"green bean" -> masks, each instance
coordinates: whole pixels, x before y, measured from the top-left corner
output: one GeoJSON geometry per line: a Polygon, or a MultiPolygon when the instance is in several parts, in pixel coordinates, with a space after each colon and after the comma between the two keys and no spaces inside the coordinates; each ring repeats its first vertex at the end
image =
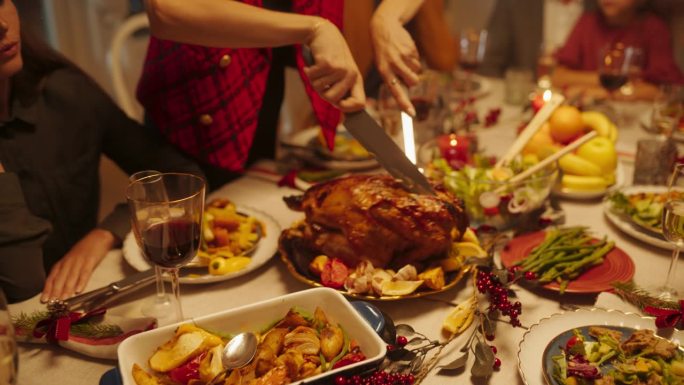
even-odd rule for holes
{"type": "Polygon", "coordinates": [[[577,278],[583,271],[592,266],[602,263],[606,254],[614,247],[614,242],[606,240],[606,237],[598,241],[588,235],[586,227],[573,227],[562,229],[556,229],[548,232],[543,242],[532,250],[527,257],[515,263],[525,271],[530,271],[536,274],[540,283],[556,282],[559,284],[561,293],[565,292],[570,280],[577,278]]]}

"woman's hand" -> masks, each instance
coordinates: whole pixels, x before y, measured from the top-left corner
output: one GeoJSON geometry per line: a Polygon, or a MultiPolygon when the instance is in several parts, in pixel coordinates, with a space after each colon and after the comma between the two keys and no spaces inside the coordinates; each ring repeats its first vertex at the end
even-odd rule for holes
{"type": "Polygon", "coordinates": [[[402,86],[402,83],[409,87],[418,84],[421,67],[420,58],[415,43],[408,32],[396,17],[386,16],[379,10],[373,15],[370,27],[371,37],[375,55],[376,66],[384,81],[397,101],[401,109],[415,117],[415,110],[406,91],[402,86]]]}
{"type": "Polygon", "coordinates": [[[314,60],[314,64],[303,69],[305,73],[309,78],[314,89],[320,94],[322,98],[346,112],[351,112],[363,109],[365,105],[366,99],[363,87],[363,80],[350,51],[343,36],[334,24],[321,18],[316,23],[308,43],[314,60]]]}
{"type": "Polygon", "coordinates": [[[51,270],[47,278],[41,298],[41,302],[45,302],[51,299],[61,299],[63,300],[83,291],[91,276],[93,271],[113,246],[115,242],[115,237],[108,231],[100,229],[94,229],[73,246],[71,250],[56,263],[51,270]]]}

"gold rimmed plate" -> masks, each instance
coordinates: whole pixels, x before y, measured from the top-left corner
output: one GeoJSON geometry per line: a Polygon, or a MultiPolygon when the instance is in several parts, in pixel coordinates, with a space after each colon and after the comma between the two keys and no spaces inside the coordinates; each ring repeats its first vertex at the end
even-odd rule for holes
{"type": "MultiPolygon", "coordinates": [[[[634,313],[627,313],[616,310],[609,310],[597,308],[584,308],[578,310],[554,314],[541,320],[530,327],[519,344],[518,355],[518,369],[524,384],[529,385],[545,384],[544,359],[546,351],[551,349],[541,349],[541,347],[548,346],[560,335],[568,330],[589,326],[596,326],[639,329],[649,329],[656,330],[654,318],[641,316],[634,313]]],[[[670,340],[681,345],[681,340],[683,335],[681,331],[674,330],[670,340]]]]}
{"type": "MultiPolygon", "coordinates": [[[[307,285],[314,287],[323,287],[323,285],[316,276],[309,272],[308,268],[309,262],[318,254],[306,248],[300,239],[293,237],[284,241],[281,239],[279,243],[279,249],[281,258],[290,274],[299,281],[307,285]]],[[[420,288],[410,294],[404,295],[380,296],[365,294],[350,293],[343,289],[336,289],[345,296],[361,300],[372,301],[392,301],[423,297],[447,291],[457,285],[469,270],[469,266],[465,265],[456,271],[445,273],[445,285],[439,290],[424,289],[420,288]]]]}
{"type": "MultiPolygon", "coordinates": [[[[622,333],[621,343],[626,340],[639,329],[633,327],[617,325],[588,325],[584,326],[571,328],[559,334],[548,343],[544,351],[542,360],[542,374],[547,385],[566,385],[554,379],[554,362],[553,357],[561,354],[561,348],[564,347],[574,334],[574,331],[577,330],[584,336],[586,341],[590,341],[594,340],[589,335],[589,329],[594,326],[599,326],[622,333]]],[[[599,368],[600,372],[604,375],[610,371],[613,367],[610,362],[604,362],[599,368]]],[[[682,351],[681,345],[678,349],[682,351]]],[[[656,338],[665,338],[658,336],[656,338]]]]}

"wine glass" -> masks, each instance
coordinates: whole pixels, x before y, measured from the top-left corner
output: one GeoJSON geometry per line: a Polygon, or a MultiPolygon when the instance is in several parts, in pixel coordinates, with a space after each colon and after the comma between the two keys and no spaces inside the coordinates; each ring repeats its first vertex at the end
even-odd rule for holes
{"type": "Polygon", "coordinates": [[[671,138],[674,131],[678,129],[680,120],[684,112],[684,87],[673,85],[667,85],[662,88],[659,96],[655,99],[652,114],[652,127],[658,133],[666,138],[671,138]]]}
{"type": "MultiPolygon", "coordinates": [[[[447,83],[445,74],[429,70],[422,73],[419,78],[418,84],[407,88],[407,92],[416,112],[416,116],[412,118],[413,128],[413,146],[419,146],[438,135],[442,127],[442,123],[447,112],[447,108],[444,98],[444,93],[447,83]]],[[[387,85],[382,84],[379,91],[378,109],[381,126],[400,144],[404,139],[402,116],[399,106],[387,85]]]]}
{"type": "MultiPolygon", "coordinates": [[[[641,60],[640,49],[620,43],[607,46],[600,51],[598,68],[600,85],[608,92],[608,101],[614,99],[615,92],[627,85],[630,78],[636,77],[640,72],[641,60]]],[[[622,123],[623,117],[621,112],[614,103],[609,103],[607,107],[612,112],[618,125],[622,123]]],[[[625,87],[625,91],[632,92],[632,87],[625,87]]]]}
{"type": "Polygon", "coordinates": [[[18,355],[14,330],[8,308],[6,299],[2,290],[0,290],[0,384],[6,384],[13,385],[17,383],[18,361],[18,355]]]}
{"type": "Polygon", "coordinates": [[[483,60],[486,49],[488,32],[486,29],[477,29],[469,28],[461,31],[459,39],[459,66],[465,73],[465,84],[464,91],[466,98],[470,99],[471,95],[472,81],[472,73],[475,72],[483,60]]]}
{"type": "MultiPolygon", "coordinates": [[[[171,301],[170,296],[166,293],[163,278],[162,269],[156,265],[154,266],[156,282],[156,296],[143,302],[141,310],[143,315],[160,320],[171,314],[171,301]]],[[[132,174],[129,178],[129,182],[134,182],[140,179],[150,176],[155,176],[162,173],[155,170],[143,170],[132,174]]],[[[157,190],[161,199],[166,199],[166,194],[162,184],[157,190]]],[[[147,178],[144,183],[159,183],[162,178],[147,178]]],[[[143,246],[139,241],[138,245],[142,251],[143,246]]],[[[140,239],[136,236],[136,240],[140,239]]]]}
{"type": "Polygon", "coordinates": [[[626,84],[631,77],[639,76],[641,69],[641,50],[636,47],[628,46],[618,43],[607,47],[601,51],[599,58],[599,80],[601,85],[611,96],[618,90],[626,84]]]}
{"type": "Polygon", "coordinates": [[[150,263],[161,268],[171,276],[173,297],[175,301],[176,321],[183,321],[183,316],[179,288],[179,268],[194,258],[199,250],[201,235],[201,220],[203,213],[206,182],[201,178],[192,174],[174,173],[162,173],[148,176],[131,182],[126,191],[134,231],[143,254],[150,263]]]}
{"type": "Polygon", "coordinates": [[[684,164],[677,164],[670,178],[668,186],[668,196],[663,208],[662,219],[662,231],[664,236],[674,247],[666,278],[664,285],[656,288],[652,290],[654,295],[660,298],[669,300],[677,298],[678,293],[671,285],[676,272],[677,263],[680,251],[684,246],[684,195],[680,194],[684,191],[684,164]]]}

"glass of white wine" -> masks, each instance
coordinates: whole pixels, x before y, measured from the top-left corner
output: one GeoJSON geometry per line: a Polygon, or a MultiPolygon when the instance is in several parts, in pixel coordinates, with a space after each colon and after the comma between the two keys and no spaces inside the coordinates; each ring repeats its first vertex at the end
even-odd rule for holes
{"type": "Polygon", "coordinates": [[[681,249],[684,248],[684,199],[678,194],[672,193],[684,191],[684,164],[677,164],[670,178],[668,188],[668,197],[663,208],[662,218],[662,229],[664,237],[675,246],[674,247],[669,267],[664,285],[656,288],[653,294],[660,298],[669,300],[676,299],[678,294],[676,290],[671,286],[676,273],[677,263],[681,249]]]}
{"type": "Polygon", "coordinates": [[[14,330],[4,294],[0,289],[0,384],[5,385],[13,385],[17,383],[18,365],[18,355],[14,330]]]}

